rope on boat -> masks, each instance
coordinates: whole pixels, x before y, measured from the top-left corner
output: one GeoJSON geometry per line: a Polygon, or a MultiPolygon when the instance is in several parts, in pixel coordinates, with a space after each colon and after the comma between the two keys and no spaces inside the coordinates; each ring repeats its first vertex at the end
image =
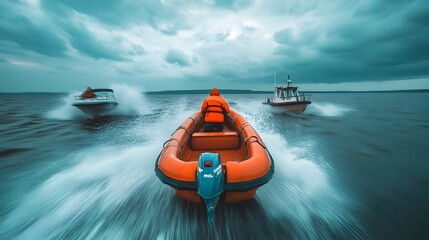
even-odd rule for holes
{"type": "Polygon", "coordinates": [[[250,126],[252,126],[247,122],[245,123],[241,126],[241,133],[243,131],[245,127],[250,126]]]}
{"type": "Polygon", "coordinates": [[[180,142],[178,139],[174,138],[170,138],[170,139],[164,142],[163,144],[163,148],[165,148],[167,143],[174,140],[178,142],[179,144],[179,145],[174,146],[174,145],[170,147],[176,147],[180,146],[180,142]]]}
{"type": "Polygon", "coordinates": [[[189,130],[183,126],[181,124],[181,127],[180,125],[172,135],[177,131],[180,129],[182,129],[186,131],[187,135],[189,135],[189,130]]]}
{"type": "Polygon", "coordinates": [[[250,142],[251,143],[255,142],[259,144],[259,145],[265,149],[267,149],[265,145],[260,142],[259,143],[259,138],[256,136],[251,136],[247,138],[246,138],[244,142],[245,142],[246,145],[248,141],[249,140],[253,138],[257,140],[250,142]]]}

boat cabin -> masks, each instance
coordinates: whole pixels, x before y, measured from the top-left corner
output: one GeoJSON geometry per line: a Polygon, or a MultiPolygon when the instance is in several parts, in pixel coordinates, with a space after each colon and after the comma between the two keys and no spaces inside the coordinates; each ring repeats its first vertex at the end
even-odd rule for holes
{"type": "Polygon", "coordinates": [[[104,88],[100,88],[98,89],[90,89],[85,90],[83,94],[75,97],[76,100],[87,100],[104,101],[108,100],[112,101],[116,101],[114,94],[114,91],[111,89],[104,88]],[[88,95],[89,91],[91,93],[91,97],[88,97],[84,95],[88,95]]]}
{"type": "Polygon", "coordinates": [[[298,92],[298,87],[292,87],[291,81],[289,80],[288,79],[287,86],[288,87],[275,87],[274,96],[274,98],[279,98],[283,100],[288,99],[296,98],[296,100],[301,100],[300,97],[299,90],[298,92]]]}
{"type": "Polygon", "coordinates": [[[299,92],[297,87],[292,86],[292,82],[290,78],[291,77],[288,77],[287,84],[286,86],[275,86],[274,91],[273,98],[266,98],[264,103],[271,104],[279,103],[283,103],[300,102],[309,101],[309,99],[310,95],[306,95],[299,92]]]}
{"type": "Polygon", "coordinates": [[[306,100],[304,95],[299,93],[298,88],[299,87],[293,87],[292,84],[291,79],[287,80],[287,86],[285,87],[281,86],[279,87],[275,87],[273,99],[267,99],[267,102],[274,101],[274,102],[279,101],[291,101],[289,100],[296,101],[302,101],[306,100]]]}

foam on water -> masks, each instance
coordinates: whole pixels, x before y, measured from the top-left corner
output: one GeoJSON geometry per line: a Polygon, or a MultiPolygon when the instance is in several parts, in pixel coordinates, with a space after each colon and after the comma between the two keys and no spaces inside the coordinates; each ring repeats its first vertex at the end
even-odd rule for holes
{"type": "Polygon", "coordinates": [[[121,115],[141,115],[150,114],[152,111],[149,102],[145,98],[144,94],[140,88],[134,86],[130,86],[126,84],[113,84],[109,87],[115,91],[115,97],[118,103],[118,107],[116,108],[114,112],[121,115]]]}
{"type": "Polygon", "coordinates": [[[313,102],[308,108],[306,111],[313,114],[325,117],[337,117],[342,116],[348,112],[352,111],[354,109],[349,108],[349,107],[338,104],[330,103],[320,103],[322,102],[315,103],[313,102]]]}
{"type": "Polygon", "coordinates": [[[290,225],[295,229],[298,236],[304,238],[317,238],[317,236],[328,239],[331,235],[327,232],[322,231],[324,224],[340,235],[346,234],[357,238],[362,237],[363,229],[357,222],[349,211],[354,208],[353,200],[337,189],[335,184],[331,182],[329,168],[328,166],[321,166],[317,164],[310,158],[303,157],[308,155],[307,151],[311,151],[312,143],[303,144],[307,148],[299,148],[290,146],[284,138],[284,137],[274,133],[261,132],[261,136],[270,152],[275,160],[276,174],[271,184],[259,190],[258,196],[260,203],[269,214],[272,221],[282,221],[282,219],[288,219],[290,225]]]}
{"type": "MultiPolygon", "coordinates": [[[[114,147],[107,147],[85,151],[66,157],[67,160],[78,162],[75,166],[52,176],[33,192],[28,195],[3,224],[0,228],[5,231],[1,234],[7,239],[11,238],[22,239],[39,239],[64,238],[68,231],[78,223],[79,219],[87,219],[91,226],[88,230],[97,231],[97,224],[101,224],[113,209],[118,209],[126,201],[130,194],[140,187],[142,182],[146,181],[152,175],[153,161],[148,161],[142,156],[156,156],[159,151],[159,144],[149,144],[151,145],[130,147],[124,150],[114,147]]],[[[114,234],[121,234],[121,229],[115,229],[114,234]]]]}
{"type": "Polygon", "coordinates": [[[144,127],[140,126],[135,126],[130,128],[130,133],[131,133],[137,136],[144,137],[150,136],[151,141],[159,142],[162,146],[162,143],[169,139],[170,135],[189,117],[199,109],[195,108],[191,108],[187,107],[185,97],[177,100],[174,104],[166,105],[162,106],[163,111],[157,116],[157,120],[154,124],[148,125],[143,122],[144,127]]]}
{"type": "Polygon", "coordinates": [[[79,118],[84,118],[85,114],[71,104],[75,103],[74,102],[74,96],[76,96],[80,94],[81,93],[75,92],[74,93],[70,93],[65,97],[62,99],[62,103],[58,106],[52,110],[46,113],[45,117],[52,119],[65,120],[69,120],[79,118]]]}
{"type": "Polygon", "coordinates": [[[128,130],[138,138],[147,139],[139,145],[125,147],[101,146],[69,154],[62,161],[75,162],[73,166],[55,174],[33,191],[32,190],[0,225],[0,235],[8,239],[62,239],[66,238],[99,239],[179,238],[188,239],[211,236],[215,238],[243,238],[247,236],[262,238],[265,231],[286,231],[293,229],[291,237],[312,239],[332,237],[329,229],[339,232],[343,231],[348,236],[359,237],[362,231],[348,211],[351,204],[350,200],[335,188],[330,179],[328,167],[316,164],[313,158],[320,158],[313,150],[317,142],[304,142],[298,147],[290,147],[286,136],[278,134],[272,126],[266,123],[267,116],[260,102],[245,103],[241,102],[236,105],[236,110],[250,122],[261,136],[276,162],[276,173],[270,182],[258,190],[256,203],[233,205],[218,206],[216,216],[216,224],[213,228],[205,225],[206,216],[201,214],[205,209],[178,199],[170,188],[157,179],[153,170],[155,160],[162,148],[162,144],[179,125],[199,108],[187,102],[187,98],[183,98],[170,105],[164,106],[155,123],[145,125],[144,121],[128,130]],[[256,226],[243,232],[238,226],[256,226]]]}
{"type": "MultiPolygon", "coordinates": [[[[248,120],[256,130],[263,140],[275,161],[275,174],[272,182],[259,189],[257,196],[261,205],[273,221],[287,219],[292,228],[299,238],[328,238],[333,236],[326,232],[320,232],[321,225],[325,225],[339,233],[348,234],[359,239],[366,234],[351,214],[350,210],[356,207],[351,199],[338,189],[330,180],[329,163],[313,149],[317,148],[317,143],[306,140],[294,139],[295,143],[292,147],[287,140],[287,135],[280,135],[268,121],[276,121],[277,115],[273,115],[260,107],[261,104],[255,101],[245,103],[237,105],[240,114],[248,120]],[[323,163],[323,166],[316,164],[316,157],[318,163],[323,163]]],[[[329,105],[333,106],[330,111],[321,112],[330,116],[350,110],[336,105],[329,105]]]]}
{"type": "Polygon", "coordinates": [[[303,115],[274,114],[252,96],[242,95],[233,98],[232,109],[243,115],[255,128],[272,154],[276,164],[275,174],[270,182],[259,188],[255,199],[237,204],[219,204],[215,212],[215,226],[208,226],[205,206],[186,202],[175,196],[174,191],[159,180],[153,172],[154,162],[162,148],[162,144],[187,117],[199,108],[201,95],[151,95],[148,100],[159,103],[153,114],[133,117],[108,118],[104,121],[93,120],[75,121],[71,124],[47,119],[39,119],[38,113],[26,108],[29,99],[42,100],[38,109],[45,109],[61,99],[56,96],[18,96],[10,102],[12,118],[4,120],[16,123],[9,131],[6,123],[3,130],[15,138],[4,141],[4,146],[13,146],[26,151],[5,151],[1,187],[0,239],[365,239],[378,238],[425,239],[425,215],[427,194],[420,180],[426,180],[426,148],[427,112],[422,104],[428,95],[415,94],[409,98],[415,107],[408,111],[401,111],[392,103],[400,95],[389,93],[382,96],[371,94],[356,95],[354,99],[341,95],[333,105],[337,107],[352,106],[354,110],[366,108],[369,102],[380,101],[372,110],[371,117],[361,111],[322,114],[323,110],[317,112],[312,104],[303,115]],[[410,156],[413,152],[413,164],[404,163],[403,156],[410,156]],[[385,169],[390,174],[379,176],[380,169],[385,169]],[[396,144],[396,139],[402,139],[403,144],[396,144]],[[386,189],[386,180],[390,185],[386,189]]]}
{"type": "MultiPolygon", "coordinates": [[[[19,206],[13,210],[4,221],[0,223],[0,235],[10,239],[36,239],[67,238],[75,234],[97,239],[135,239],[129,229],[136,227],[130,222],[112,224],[112,222],[132,218],[133,213],[126,214],[116,219],[109,219],[109,216],[115,215],[117,211],[138,211],[139,227],[144,228],[151,237],[154,225],[151,219],[161,217],[156,221],[162,226],[155,226],[161,232],[163,228],[162,221],[179,221],[181,213],[179,209],[167,206],[175,195],[170,188],[165,186],[155,177],[153,169],[155,160],[162,148],[162,144],[179,125],[195,111],[182,104],[165,106],[166,110],[164,114],[159,117],[159,121],[150,125],[144,123],[134,126],[130,126],[129,132],[139,137],[149,139],[138,145],[124,148],[112,146],[101,146],[83,150],[65,157],[62,161],[74,162],[75,165],[52,176],[24,198],[19,206]],[[168,208],[173,211],[172,214],[179,215],[172,219],[163,219],[164,215],[159,215],[160,208],[168,208]],[[139,210],[129,209],[124,209],[123,205],[135,205],[144,208],[139,210]],[[161,197],[164,203],[160,204],[158,200],[153,199],[161,197]],[[138,203],[134,203],[136,198],[140,199],[138,203]],[[78,226],[84,222],[86,226],[78,226]]],[[[155,232],[152,236],[156,236],[159,232],[155,232]]]]}

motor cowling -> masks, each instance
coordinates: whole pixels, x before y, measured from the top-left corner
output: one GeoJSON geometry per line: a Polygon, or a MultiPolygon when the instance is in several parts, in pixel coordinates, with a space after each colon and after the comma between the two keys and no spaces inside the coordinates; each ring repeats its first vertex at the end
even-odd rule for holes
{"type": "Polygon", "coordinates": [[[216,206],[220,196],[224,189],[225,179],[224,174],[221,163],[220,157],[218,153],[211,153],[207,152],[201,154],[198,161],[197,182],[197,191],[204,201],[206,205],[208,213],[208,221],[212,224],[214,217],[214,210],[216,206]]]}

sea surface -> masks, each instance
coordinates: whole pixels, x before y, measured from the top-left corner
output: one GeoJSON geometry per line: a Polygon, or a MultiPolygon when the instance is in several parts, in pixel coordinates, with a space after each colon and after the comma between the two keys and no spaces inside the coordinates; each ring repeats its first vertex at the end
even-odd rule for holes
{"type": "Polygon", "coordinates": [[[89,118],[72,106],[74,93],[54,94],[29,93],[0,95],[0,239],[254,239],[429,239],[429,92],[411,93],[312,93],[312,103],[301,116],[276,111],[260,103],[271,94],[224,94],[231,108],[244,116],[254,127],[261,136],[275,160],[276,170],[273,179],[258,190],[255,199],[238,204],[219,204],[216,209],[214,225],[207,224],[206,207],[179,199],[171,188],[163,183],[155,176],[154,165],[163,143],[186,118],[198,110],[206,94],[144,94],[133,88],[121,86],[115,92],[120,107],[110,116],[94,119],[89,118]]]}

